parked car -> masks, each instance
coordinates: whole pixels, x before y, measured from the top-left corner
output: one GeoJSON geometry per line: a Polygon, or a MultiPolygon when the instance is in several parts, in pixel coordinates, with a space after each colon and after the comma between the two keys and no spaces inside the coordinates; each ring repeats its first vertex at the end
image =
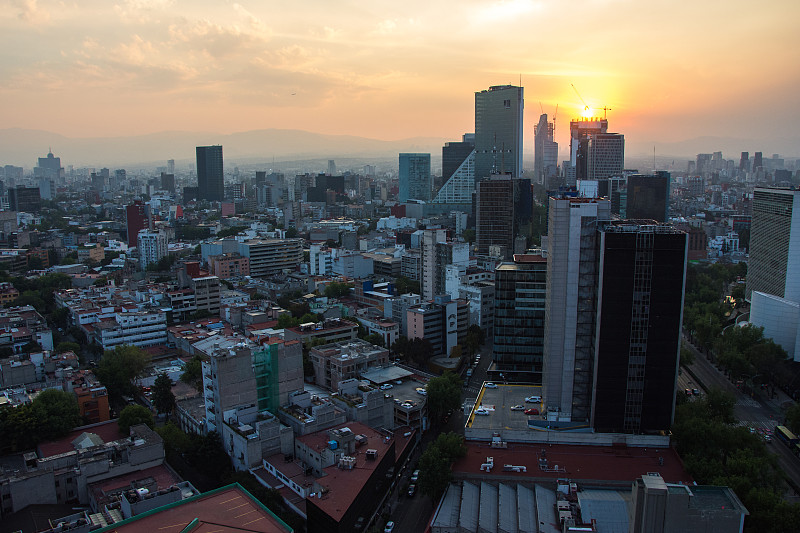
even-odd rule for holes
{"type": "Polygon", "coordinates": [[[408,490],[408,495],[409,497],[413,497],[416,491],[416,485],[414,484],[410,484],[408,490]]]}
{"type": "Polygon", "coordinates": [[[488,382],[485,384],[485,388],[490,388],[494,389],[498,388],[498,385],[492,382],[488,382]]]}
{"type": "Polygon", "coordinates": [[[388,383],[380,386],[380,390],[388,390],[393,388],[393,385],[388,383]]]}
{"type": "Polygon", "coordinates": [[[528,403],[541,403],[541,400],[542,402],[541,396],[530,396],[526,398],[525,397],[525,402],[528,403]]]}
{"type": "Polygon", "coordinates": [[[539,410],[536,408],[529,408],[524,411],[524,414],[529,415],[539,415],[539,410]]]}
{"type": "Polygon", "coordinates": [[[525,409],[526,408],[522,405],[515,405],[510,408],[511,411],[524,411],[525,409]]]}
{"type": "Polygon", "coordinates": [[[484,408],[480,407],[475,410],[475,414],[478,415],[483,415],[487,416],[490,414],[489,410],[488,410],[484,408]]]}
{"type": "Polygon", "coordinates": [[[390,522],[387,522],[384,529],[384,533],[393,533],[395,524],[394,523],[393,521],[388,521],[390,522]]]}
{"type": "Polygon", "coordinates": [[[700,396],[701,393],[699,389],[695,388],[692,389],[692,394],[695,396],[700,396]]]}
{"type": "Polygon", "coordinates": [[[428,394],[424,388],[419,387],[417,388],[416,389],[416,393],[425,396],[428,394]]]}
{"type": "Polygon", "coordinates": [[[685,394],[688,396],[692,396],[692,390],[690,388],[686,388],[685,390],[685,394]]]}

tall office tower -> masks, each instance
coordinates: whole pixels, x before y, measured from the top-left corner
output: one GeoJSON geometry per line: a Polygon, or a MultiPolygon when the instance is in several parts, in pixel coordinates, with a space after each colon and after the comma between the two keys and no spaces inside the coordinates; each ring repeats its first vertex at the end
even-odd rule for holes
{"type": "Polygon", "coordinates": [[[543,357],[543,393],[548,411],[560,421],[589,421],[591,408],[593,373],[595,321],[597,290],[597,223],[610,220],[610,201],[602,199],[551,197],[549,201],[547,246],[547,300],[545,306],[545,327],[543,357]]]}
{"type": "Polygon", "coordinates": [[[747,172],[750,170],[749,165],[749,152],[741,152],[741,154],[739,166],[739,171],[742,172],[747,172]]]}
{"type": "Polygon", "coordinates": [[[467,243],[447,241],[447,231],[443,229],[429,229],[423,231],[421,242],[421,289],[423,302],[431,300],[436,296],[446,292],[445,281],[445,266],[453,264],[465,271],[469,261],[469,248],[467,243]]]}
{"type": "Polygon", "coordinates": [[[160,178],[160,188],[169,192],[173,195],[175,192],[175,178],[174,174],[162,172],[160,178]]]}
{"type": "Polygon", "coordinates": [[[758,187],[753,191],[752,214],[748,268],[746,287],[746,297],[750,298],[752,292],[756,291],[800,302],[800,190],[758,187]]]}
{"type": "Polygon", "coordinates": [[[422,153],[399,153],[399,194],[398,201],[405,202],[411,199],[429,201],[431,197],[432,182],[430,168],[430,154],[422,153]]]}
{"type": "Polygon", "coordinates": [[[222,145],[215,145],[213,146],[201,146],[196,148],[197,171],[198,177],[199,199],[210,201],[222,201],[224,197],[223,154],[222,145]]]}
{"type": "Polygon", "coordinates": [[[149,229],[149,219],[148,206],[144,204],[141,200],[135,200],[133,204],[126,206],[126,213],[127,239],[129,247],[133,247],[138,245],[138,236],[139,232],[144,230],[149,229]]]}
{"type": "MultiPolygon", "coordinates": [[[[57,183],[64,180],[64,170],[61,166],[60,157],[55,157],[51,150],[45,158],[38,158],[38,165],[34,169],[34,179],[46,178],[57,183]]],[[[6,176],[6,178],[10,178],[12,176],[6,176]]]]}
{"type": "Polygon", "coordinates": [[[786,350],[790,358],[796,361],[800,360],[800,190],[757,187],[753,192],[752,214],[746,296],[751,303],[750,321],[754,326],[764,327],[764,336],[772,339],[786,350]]]}
{"type": "Polygon", "coordinates": [[[515,179],[508,176],[495,176],[482,179],[478,183],[478,189],[476,199],[476,239],[478,254],[489,255],[491,246],[498,246],[502,259],[509,259],[514,251],[514,240],[529,223],[532,210],[532,197],[530,179],[515,179]]]}
{"type": "Polygon", "coordinates": [[[474,136],[470,134],[465,134],[462,142],[447,142],[442,150],[442,171],[445,182],[436,194],[433,200],[434,203],[463,204],[471,204],[475,186],[475,163],[474,136]]]}
{"type": "Polygon", "coordinates": [[[337,174],[337,170],[335,160],[328,160],[327,174],[332,176],[337,174]]]}
{"type": "Polygon", "coordinates": [[[168,241],[166,233],[159,231],[142,230],[138,234],[138,241],[137,245],[140,259],[140,268],[145,271],[147,266],[152,263],[156,263],[168,254],[168,241]]]}
{"type": "Polygon", "coordinates": [[[763,161],[762,152],[755,152],[754,155],[752,170],[755,171],[758,169],[763,167],[763,161]]]}
{"type": "Polygon", "coordinates": [[[613,176],[621,176],[624,166],[624,135],[615,133],[600,133],[588,135],[581,145],[578,156],[578,163],[576,169],[576,180],[586,179],[593,180],[607,178],[613,176]]]}
{"type": "Polygon", "coordinates": [[[656,434],[669,429],[673,421],[680,343],[684,288],[688,243],[687,234],[669,225],[657,224],[641,225],[633,221],[620,221],[603,226],[599,233],[599,251],[594,374],[591,424],[597,432],[613,433],[656,434]]]}
{"type": "Polygon", "coordinates": [[[462,141],[458,142],[446,142],[442,149],[442,176],[447,180],[457,171],[462,164],[473,151],[475,146],[474,139],[468,140],[467,134],[465,134],[462,141]]]}
{"type": "Polygon", "coordinates": [[[558,160],[558,143],[554,141],[554,134],[555,122],[548,122],[548,118],[547,114],[542,114],[534,130],[534,179],[537,184],[545,185],[546,189],[551,189],[558,184],[554,181],[558,178],[557,158],[558,160]]]}
{"type": "Polygon", "coordinates": [[[167,162],[167,173],[172,174],[174,174],[175,168],[175,160],[170,158],[167,162]]]}
{"type": "Polygon", "coordinates": [[[695,170],[698,175],[707,172],[711,171],[711,162],[712,154],[702,153],[704,154],[697,154],[696,159],[696,165],[695,170]]]}
{"type": "Polygon", "coordinates": [[[118,169],[114,171],[113,185],[112,190],[116,191],[124,189],[126,184],[127,178],[127,173],[125,169],[118,169]]]}
{"type": "Polygon", "coordinates": [[[545,318],[547,259],[541,255],[525,254],[513,256],[513,262],[502,262],[495,270],[495,289],[493,343],[493,360],[498,369],[510,381],[541,383],[545,318]]]}
{"type": "Polygon", "coordinates": [[[9,209],[11,211],[37,213],[41,210],[41,199],[39,187],[32,187],[18,186],[13,188],[9,188],[7,192],[8,193],[9,209]]]}
{"type": "Polygon", "coordinates": [[[665,171],[657,171],[652,175],[642,175],[638,174],[629,176],[627,180],[627,192],[625,218],[632,219],[646,219],[661,222],[667,222],[669,218],[670,183],[671,177],[670,173],[665,171]]]}
{"type": "Polygon", "coordinates": [[[523,140],[523,88],[510,85],[500,85],[475,93],[475,182],[496,173],[507,173],[517,177],[522,173],[523,140]]]}
{"type": "Polygon", "coordinates": [[[570,121],[570,163],[574,168],[577,164],[577,159],[581,141],[587,139],[589,135],[607,133],[608,129],[608,123],[607,119],[593,118],[582,118],[580,119],[574,119],[570,121]]]}

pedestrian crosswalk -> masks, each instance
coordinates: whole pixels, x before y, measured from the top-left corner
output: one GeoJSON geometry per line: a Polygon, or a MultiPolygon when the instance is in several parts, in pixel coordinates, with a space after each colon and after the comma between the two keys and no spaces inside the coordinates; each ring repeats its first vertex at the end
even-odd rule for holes
{"type": "Polygon", "coordinates": [[[754,408],[762,407],[760,403],[752,398],[748,397],[743,397],[737,400],[737,405],[742,406],[754,408]]]}

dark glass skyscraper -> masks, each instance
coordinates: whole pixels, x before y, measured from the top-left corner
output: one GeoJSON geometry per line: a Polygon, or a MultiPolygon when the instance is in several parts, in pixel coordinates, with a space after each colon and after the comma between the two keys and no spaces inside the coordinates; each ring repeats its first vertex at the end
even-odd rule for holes
{"type": "Polygon", "coordinates": [[[475,93],[475,182],[496,173],[508,173],[517,178],[522,171],[523,123],[523,88],[510,85],[493,86],[486,90],[475,93]]]}
{"type": "Polygon", "coordinates": [[[198,177],[199,199],[210,201],[222,201],[224,197],[223,156],[222,145],[216,145],[214,146],[201,146],[196,148],[197,168],[198,177]]]}
{"type": "Polygon", "coordinates": [[[625,216],[629,219],[647,219],[659,222],[667,222],[669,214],[670,178],[670,172],[656,171],[654,175],[632,175],[628,177],[627,186],[627,195],[625,216]]]}
{"type": "Polygon", "coordinates": [[[411,199],[427,201],[431,200],[432,186],[430,167],[430,154],[426,153],[399,153],[399,202],[405,202],[411,199]]]}
{"type": "Polygon", "coordinates": [[[668,430],[673,420],[680,343],[687,246],[687,234],[668,225],[638,225],[627,220],[605,226],[600,232],[597,319],[592,416],[595,431],[641,434],[650,434],[668,430]]]}

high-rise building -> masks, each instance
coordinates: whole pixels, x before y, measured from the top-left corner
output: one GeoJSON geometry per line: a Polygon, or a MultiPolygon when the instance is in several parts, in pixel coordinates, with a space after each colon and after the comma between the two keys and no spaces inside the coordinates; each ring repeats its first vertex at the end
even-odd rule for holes
{"type": "Polygon", "coordinates": [[[624,135],[616,133],[598,133],[587,136],[585,146],[582,142],[578,158],[578,164],[576,168],[576,178],[593,180],[607,178],[613,176],[621,176],[624,166],[624,135]],[[580,153],[585,149],[584,154],[580,153]]]}
{"type": "Polygon", "coordinates": [[[156,263],[168,254],[168,242],[167,235],[163,232],[159,231],[141,230],[138,234],[138,249],[140,261],[140,266],[142,270],[146,270],[147,266],[152,263],[156,263]]]}
{"type": "Polygon", "coordinates": [[[558,155],[558,143],[554,141],[554,137],[555,121],[549,123],[547,114],[542,114],[534,130],[534,179],[537,184],[545,185],[548,190],[553,189],[557,184],[555,183],[558,173],[557,163],[558,155]]]}
{"type": "Polygon", "coordinates": [[[599,243],[596,326],[593,395],[591,421],[595,431],[609,433],[656,434],[670,429],[673,421],[680,345],[685,273],[687,260],[687,234],[670,225],[658,224],[641,225],[631,221],[621,221],[605,225],[599,230],[599,243]]]}
{"type": "Polygon", "coordinates": [[[627,188],[625,218],[632,219],[647,219],[659,222],[667,222],[669,218],[670,173],[665,171],[657,171],[652,175],[642,175],[638,174],[629,176],[627,180],[627,188]]]}
{"type": "Polygon", "coordinates": [[[473,151],[475,146],[474,141],[474,136],[469,136],[465,134],[462,141],[458,142],[446,142],[442,149],[442,175],[446,181],[457,171],[462,164],[473,151]]]}
{"type": "Polygon", "coordinates": [[[167,162],[167,173],[172,174],[174,174],[175,168],[175,160],[170,158],[167,162]]]}
{"type": "Polygon", "coordinates": [[[34,168],[34,178],[47,178],[58,181],[59,179],[64,177],[64,170],[61,166],[60,157],[55,157],[51,150],[45,158],[38,158],[38,166],[34,168]]]}
{"type": "Polygon", "coordinates": [[[762,152],[755,152],[754,155],[752,170],[755,171],[758,169],[762,168],[763,164],[762,152]]]}
{"type": "Polygon", "coordinates": [[[577,159],[581,141],[590,135],[603,133],[607,133],[608,129],[608,123],[607,119],[593,118],[583,118],[581,119],[575,119],[570,122],[570,163],[574,168],[577,164],[577,159]]]}
{"type": "Polygon", "coordinates": [[[432,184],[430,166],[430,154],[420,153],[399,153],[399,192],[398,201],[405,202],[411,199],[427,201],[431,200],[432,184]]]}
{"type": "Polygon", "coordinates": [[[39,187],[32,187],[16,186],[18,187],[8,189],[8,194],[9,210],[12,211],[34,213],[38,213],[41,208],[41,199],[39,187]]]}
{"type": "Polygon", "coordinates": [[[549,201],[547,247],[547,299],[545,307],[545,327],[543,357],[543,393],[548,411],[559,420],[588,422],[591,414],[597,286],[597,224],[610,219],[610,202],[604,199],[551,197],[549,201]]]}
{"type": "Polygon", "coordinates": [[[446,292],[445,269],[447,265],[455,265],[466,271],[469,261],[469,248],[467,243],[447,241],[447,231],[443,229],[429,229],[424,231],[420,241],[421,247],[421,285],[422,297],[425,302],[431,300],[436,296],[446,292]]]}
{"type": "Polygon", "coordinates": [[[138,245],[138,236],[139,232],[149,228],[148,206],[144,204],[141,200],[135,200],[133,204],[126,206],[126,221],[128,246],[133,247],[138,245]]]}
{"type": "Polygon", "coordinates": [[[175,178],[174,174],[161,172],[160,184],[161,190],[165,190],[173,194],[175,193],[175,178]]]}
{"type": "Polygon", "coordinates": [[[524,105],[523,88],[510,85],[500,85],[475,93],[475,180],[478,181],[493,174],[506,173],[518,178],[522,171],[523,141],[523,111],[524,105]]]}
{"type": "Polygon", "coordinates": [[[254,277],[263,277],[295,270],[303,260],[302,239],[257,239],[238,243],[238,251],[240,256],[248,258],[250,263],[250,275],[254,277]]]}
{"type": "Polygon", "coordinates": [[[748,268],[745,297],[750,298],[752,291],[758,291],[795,301],[800,301],[800,190],[758,187],[753,191],[752,216],[748,268]]]}
{"type": "Polygon", "coordinates": [[[199,195],[198,199],[210,201],[222,201],[224,197],[223,153],[221,144],[212,146],[201,146],[196,148],[196,154],[199,195]]]}
{"type": "Polygon", "coordinates": [[[490,246],[499,246],[501,251],[501,257],[508,260],[514,252],[514,239],[519,235],[520,231],[530,220],[532,208],[532,196],[530,180],[526,179],[513,179],[509,176],[495,176],[479,180],[476,201],[476,241],[479,254],[490,254],[490,246]]]}
{"type": "Polygon", "coordinates": [[[739,166],[739,171],[742,172],[747,172],[750,170],[749,165],[749,152],[741,152],[741,154],[739,166]]]}
{"type": "Polygon", "coordinates": [[[513,261],[500,263],[495,270],[495,286],[493,344],[493,362],[506,380],[513,381],[524,381],[541,382],[545,318],[547,259],[541,255],[522,254],[513,256],[513,261]]]}

